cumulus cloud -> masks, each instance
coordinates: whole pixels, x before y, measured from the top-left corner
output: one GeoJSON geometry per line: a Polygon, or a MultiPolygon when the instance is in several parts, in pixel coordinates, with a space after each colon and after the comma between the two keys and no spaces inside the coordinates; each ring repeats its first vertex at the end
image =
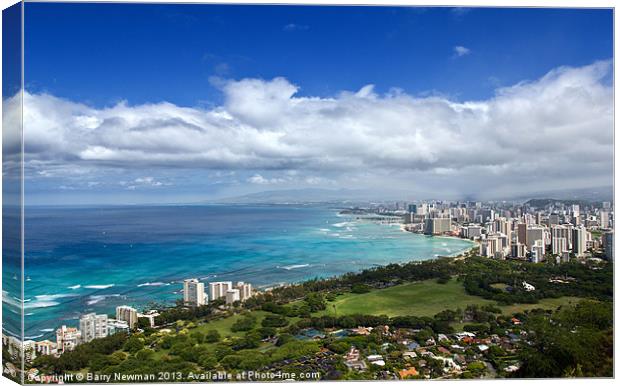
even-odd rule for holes
{"type": "MultiPolygon", "coordinates": [[[[182,107],[169,103],[148,104],[133,106],[123,103],[104,108],[95,108],[47,94],[24,93],[26,171],[33,179],[48,174],[60,177],[86,169],[90,176],[107,169],[140,170],[184,169],[246,172],[248,183],[260,185],[296,182],[316,185],[327,181],[356,184],[396,181],[402,184],[421,178],[429,184],[452,184],[471,191],[500,186],[538,186],[545,183],[569,187],[608,180],[611,185],[613,124],[613,90],[606,80],[610,73],[611,62],[603,61],[579,68],[562,67],[551,71],[541,78],[498,89],[493,97],[477,101],[457,101],[438,96],[416,97],[397,90],[379,96],[370,84],[357,91],[344,91],[331,97],[297,96],[299,87],[285,78],[228,80],[220,83],[224,99],[223,105],[208,109],[182,107]],[[293,182],[290,171],[298,171],[293,182]]],[[[159,181],[153,177],[143,177],[126,186],[158,186],[159,181]]],[[[19,138],[6,138],[5,146],[18,147],[19,138]]],[[[14,99],[4,100],[5,109],[16,104],[14,99]]],[[[18,119],[9,113],[4,119],[18,119]]]]}
{"type": "Polygon", "coordinates": [[[469,48],[462,46],[455,46],[453,49],[455,58],[456,57],[461,57],[470,54],[471,50],[469,48]]]}

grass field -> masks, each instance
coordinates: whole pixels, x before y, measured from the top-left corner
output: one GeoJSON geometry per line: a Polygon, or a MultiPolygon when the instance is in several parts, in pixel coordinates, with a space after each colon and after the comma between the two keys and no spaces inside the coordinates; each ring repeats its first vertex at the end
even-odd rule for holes
{"type": "MultiPolygon", "coordinates": [[[[405,284],[381,290],[374,290],[365,294],[353,294],[349,293],[339,296],[334,302],[328,303],[328,307],[322,314],[338,315],[353,314],[367,314],[395,316],[402,315],[425,316],[432,316],[443,310],[448,309],[464,308],[471,304],[495,304],[495,302],[467,294],[462,285],[454,279],[445,284],[439,284],[434,280],[405,284]]],[[[545,299],[536,304],[523,304],[499,307],[506,313],[512,313],[534,308],[553,308],[579,300],[578,298],[565,297],[556,299],[545,299]]]]}
{"type": "MultiPolygon", "coordinates": [[[[327,315],[366,314],[397,316],[402,315],[425,316],[433,316],[442,310],[459,308],[463,309],[469,304],[495,304],[495,302],[467,294],[461,283],[453,279],[445,284],[439,284],[433,280],[404,284],[381,290],[374,290],[365,294],[359,294],[347,293],[338,297],[334,302],[328,302],[327,309],[313,315],[327,315]]],[[[246,332],[233,332],[229,329],[243,315],[237,314],[232,316],[198,325],[189,331],[199,331],[205,333],[211,330],[217,330],[223,338],[243,336],[246,332]]],[[[579,298],[564,297],[555,299],[544,299],[536,304],[519,304],[508,306],[500,306],[504,313],[511,314],[529,309],[538,308],[554,309],[561,305],[579,301],[579,298]]],[[[268,312],[262,311],[252,311],[249,313],[257,319],[256,326],[259,327],[261,322],[268,312]]],[[[287,318],[291,324],[296,322],[300,318],[287,318]]]]}
{"type": "MultiPolygon", "coordinates": [[[[223,338],[229,336],[233,337],[236,336],[243,336],[246,332],[232,332],[230,329],[233,324],[239,319],[244,316],[237,314],[230,317],[208,322],[200,325],[193,331],[199,331],[205,333],[211,330],[217,330],[223,338]]],[[[260,327],[261,322],[268,313],[264,311],[252,311],[251,315],[255,317],[257,321],[255,326],[260,327]]]]}

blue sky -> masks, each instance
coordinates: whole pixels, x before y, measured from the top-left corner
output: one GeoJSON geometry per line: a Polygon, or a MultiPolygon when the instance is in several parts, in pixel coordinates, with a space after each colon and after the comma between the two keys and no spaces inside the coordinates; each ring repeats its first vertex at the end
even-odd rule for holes
{"type": "Polygon", "coordinates": [[[397,86],[412,94],[438,92],[463,100],[488,98],[497,86],[508,86],[523,80],[538,78],[553,68],[564,65],[580,66],[612,57],[612,12],[608,10],[533,9],[465,9],[443,8],[321,7],[86,4],[59,4],[27,3],[26,8],[26,82],[29,89],[102,106],[125,100],[132,104],[165,101],[185,106],[217,103],[221,95],[208,79],[214,76],[238,79],[247,77],[270,78],[282,76],[299,85],[301,95],[329,96],[342,90],[356,90],[368,83],[376,84],[378,92],[397,86]],[[454,55],[455,46],[467,47],[469,54],[459,57],[454,55]]]}
{"type": "MultiPolygon", "coordinates": [[[[349,7],[26,3],[25,24],[25,118],[27,190],[32,203],[101,203],[194,202],[270,190],[307,188],[364,190],[375,197],[422,198],[503,198],[543,191],[612,185],[613,94],[612,83],[612,11],[580,9],[489,9],[349,7]]],[[[9,121],[17,100],[4,99],[9,121]]]]}

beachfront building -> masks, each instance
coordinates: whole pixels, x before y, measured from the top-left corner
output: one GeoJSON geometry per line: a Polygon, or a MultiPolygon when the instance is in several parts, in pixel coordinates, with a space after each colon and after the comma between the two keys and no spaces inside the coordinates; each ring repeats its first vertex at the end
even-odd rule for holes
{"type": "Polygon", "coordinates": [[[40,355],[55,355],[57,352],[56,347],[56,343],[53,342],[49,340],[42,340],[44,341],[39,341],[35,342],[35,349],[37,354],[40,355]]]}
{"type": "Polygon", "coordinates": [[[241,301],[245,301],[246,300],[252,296],[252,286],[250,283],[246,283],[239,281],[241,282],[237,282],[234,288],[239,290],[240,299],[241,301]]]}
{"type": "Polygon", "coordinates": [[[109,336],[118,333],[129,333],[130,329],[130,327],[127,321],[115,319],[108,319],[107,326],[109,336]]]}
{"type": "Polygon", "coordinates": [[[80,326],[81,336],[82,342],[89,342],[95,339],[102,338],[108,336],[108,317],[106,314],[102,314],[88,313],[90,314],[83,315],[80,319],[80,326]]]}
{"type": "Polygon", "coordinates": [[[226,304],[232,304],[237,301],[241,301],[240,294],[240,290],[238,289],[228,289],[225,296],[226,304]]]}
{"type": "Polygon", "coordinates": [[[482,233],[482,227],[478,225],[469,225],[461,228],[461,237],[471,239],[477,238],[481,237],[482,233]]]}
{"type": "Polygon", "coordinates": [[[116,319],[119,321],[125,321],[130,329],[134,328],[137,324],[138,320],[138,314],[136,309],[126,305],[116,307],[116,319]]]}
{"type": "Polygon", "coordinates": [[[195,307],[202,306],[208,303],[208,297],[205,292],[205,288],[204,283],[199,282],[198,279],[188,279],[184,280],[183,288],[184,304],[195,307]]]}
{"type": "Polygon", "coordinates": [[[427,218],[425,221],[424,233],[428,235],[439,235],[445,233],[451,232],[451,218],[427,218]]]}
{"type": "Polygon", "coordinates": [[[81,332],[76,328],[64,325],[56,330],[56,343],[57,351],[59,354],[63,353],[67,351],[72,351],[77,345],[81,343],[81,332]]]}
{"type": "Polygon", "coordinates": [[[209,283],[209,293],[211,300],[217,300],[215,299],[225,298],[228,290],[233,289],[233,285],[231,281],[225,281],[221,282],[213,282],[209,283]]]}

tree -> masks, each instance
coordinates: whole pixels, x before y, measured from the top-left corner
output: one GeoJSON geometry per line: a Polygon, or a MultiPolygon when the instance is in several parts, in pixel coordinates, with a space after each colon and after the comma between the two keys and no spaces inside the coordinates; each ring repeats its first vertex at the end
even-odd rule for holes
{"type": "Polygon", "coordinates": [[[353,293],[360,294],[367,293],[371,291],[371,287],[365,284],[354,284],[351,289],[352,294],[353,293]]]}
{"type": "Polygon", "coordinates": [[[152,358],[154,351],[150,349],[146,348],[144,348],[136,352],[135,356],[138,360],[142,361],[146,361],[152,358]]]}
{"type": "Polygon", "coordinates": [[[324,298],[322,294],[320,293],[310,293],[305,296],[304,300],[310,309],[311,312],[315,312],[317,311],[324,310],[326,307],[326,303],[324,298]]]}
{"type": "Polygon", "coordinates": [[[288,323],[287,319],[284,316],[280,315],[268,315],[262,320],[261,325],[264,327],[283,327],[287,325],[288,323]]]}
{"type": "Polygon", "coordinates": [[[124,346],[124,350],[130,353],[135,353],[143,348],[144,348],[144,342],[143,338],[137,335],[132,335],[126,342],[124,346]]]}
{"type": "Polygon", "coordinates": [[[206,335],[205,338],[205,342],[210,343],[214,343],[219,342],[221,338],[220,333],[216,330],[209,330],[206,335]]]}
{"type": "Polygon", "coordinates": [[[214,369],[217,365],[217,359],[214,355],[210,354],[204,354],[199,358],[199,362],[200,366],[207,370],[209,370],[214,369]]]}
{"type": "Polygon", "coordinates": [[[295,341],[295,339],[293,335],[285,333],[279,335],[276,343],[276,346],[281,346],[292,341],[295,341]]]}
{"type": "Polygon", "coordinates": [[[199,344],[204,343],[205,339],[205,334],[199,331],[193,331],[190,336],[195,342],[199,344]]]}
{"type": "Polygon", "coordinates": [[[234,332],[244,331],[248,331],[252,329],[256,323],[256,318],[250,315],[249,315],[239,318],[231,327],[231,331],[234,332]]]}

